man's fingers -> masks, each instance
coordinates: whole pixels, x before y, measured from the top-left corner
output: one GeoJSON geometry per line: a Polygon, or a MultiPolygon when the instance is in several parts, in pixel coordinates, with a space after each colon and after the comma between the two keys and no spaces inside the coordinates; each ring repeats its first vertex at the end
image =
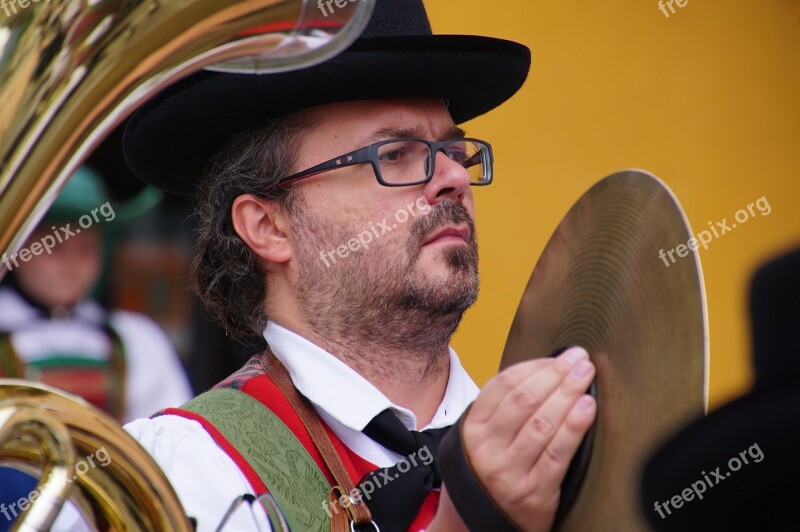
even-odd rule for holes
{"type": "MultiPolygon", "coordinates": [[[[597,406],[594,398],[589,395],[582,395],[573,405],[565,419],[552,438],[529,473],[529,479],[541,486],[551,486],[551,489],[559,490],[571,461],[582,441],[584,436],[595,420],[597,406]]],[[[545,497],[549,494],[541,494],[545,497]]]]}
{"type": "Polygon", "coordinates": [[[533,421],[537,426],[531,429],[536,433],[526,439],[528,444],[518,450],[525,455],[520,457],[523,470],[534,463],[565,416],[571,405],[586,388],[578,389],[574,383],[566,383],[566,389],[573,389],[571,400],[563,399],[553,401],[553,395],[559,393],[575,364],[579,366],[583,363],[591,365],[588,361],[588,354],[582,349],[572,349],[534,370],[527,378],[505,393],[500,402],[494,410],[480,408],[480,399],[475,403],[465,423],[464,432],[467,448],[474,463],[492,463],[498,455],[507,453],[514,445],[520,432],[533,421]]]}
{"type": "Polygon", "coordinates": [[[470,420],[480,423],[486,422],[492,415],[509,392],[530,377],[534,373],[544,367],[553,363],[554,359],[548,359],[531,360],[515,364],[505,369],[495,376],[482,388],[479,396],[470,410],[470,420]]]}
{"type": "Polygon", "coordinates": [[[567,369],[563,362],[573,363],[589,356],[583,348],[570,348],[555,358],[536,359],[516,364],[504,370],[488,382],[470,411],[470,422],[485,423],[494,417],[501,406],[505,407],[521,405],[525,406],[526,402],[536,402],[538,379],[542,378],[538,373],[547,369],[553,370],[552,366],[561,363],[560,372],[565,373],[567,369]],[[510,399],[509,394],[515,394],[510,399]]]}
{"type": "Polygon", "coordinates": [[[596,372],[585,350],[573,347],[557,357],[526,362],[507,369],[488,383],[473,405],[464,423],[464,444],[475,473],[500,507],[517,523],[533,524],[542,529],[549,527],[558,501],[560,485],[574,453],[595,416],[596,406],[592,397],[584,395],[596,372]],[[542,519],[531,519],[538,514],[542,519]]]}
{"type": "Polygon", "coordinates": [[[556,359],[554,363],[539,370],[506,394],[498,407],[491,415],[492,429],[501,447],[505,449],[513,443],[519,433],[525,426],[532,415],[536,415],[557,391],[569,374],[573,366],[567,361],[563,359],[556,359]]]}
{"type": "Polygon", "coordinates": [[[508,452],[519,458],[519,466],[527,470],[534,467],[540,456],[545,451],[557,432],[564,423],[576,403],[587,390],[595,374],[595,368],[589,360],[581,360],[571,368],[569,373],[541,406],[525,422],[509,447],[508,452]]]}

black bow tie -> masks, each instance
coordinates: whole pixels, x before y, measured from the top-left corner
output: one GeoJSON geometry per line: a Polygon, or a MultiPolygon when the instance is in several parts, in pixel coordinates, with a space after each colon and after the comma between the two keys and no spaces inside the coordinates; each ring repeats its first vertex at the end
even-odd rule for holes
{"type": "Polygon", "coordinates": [[[440,442],[450,428],[431,429],[420,432],[410,430],[389,410],[385,410],[378,415],[364,428],[363,433],[381,445],[406,457],[393,466],[373,471],[364,476],[358,484],[362,497],[366,502],[372,514],[373,518],[383,532],[401,532],[406,531],[417,515],[423,502],[430,491],[442,485],[436,458],[440,442]]]}

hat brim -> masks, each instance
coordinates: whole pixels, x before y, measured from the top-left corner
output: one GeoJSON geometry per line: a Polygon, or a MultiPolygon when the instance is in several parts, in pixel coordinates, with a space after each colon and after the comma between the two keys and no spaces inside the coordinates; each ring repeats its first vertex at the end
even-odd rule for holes
{"type": "Polygon", "coordinates": [[[530,50],[523,45],[510,41],[480,36],[435,35],[431,36],[373,38],[359,40],[339,56],[312,67],[280,74],[258,75],[200,71],[159,94],[136,112],[129,121],[124,138],[125,158],[137,177],[161,189],[178,193],[193,193],[195,183],[210,160],[227,141],[237,134],[260,127],[269,119],[314,106],[336,102],[405,97],[439,97],[448,99],[450,113],[456,123],[461,123],[483,114],[498,106],[517,92],[526,79],[530,65],[530,50]]]}
{"type": "Polygon", "coordinates": [[[659,531],[726,530],[783,530],[789,522],[796,526],[800,511],[796,504],[800,491],[797,480],[800,464],[796,456],[800,433],[800,382],[793,385],[769,390],[759,390],[724,406],[688,427],[656,453],[644,470],[640,506],[651,525],[659,531]],[[688,498],[675,499],[680,507],[670,506],[669,514],[663,507],[664,503],[688,490],[692,493],[688,498]],[[660,513],[654,508],[657,500],[662,508],[660,513]],[[704,490],[701,500],[694,492],[704,490]]]}

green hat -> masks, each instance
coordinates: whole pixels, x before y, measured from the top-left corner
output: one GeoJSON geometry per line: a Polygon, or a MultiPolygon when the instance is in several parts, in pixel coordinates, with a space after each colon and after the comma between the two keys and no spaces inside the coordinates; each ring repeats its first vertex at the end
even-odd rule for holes
{"type": "Polygon", "coordinates": [[[59,221],[76,220],[107,204],[106,210],[110,209],[114,211],[116,221],[127,221],[135,218],[143,214],[155,206],[162,198],[162,193],[152,187],[148,187],[131,199],[124,202],[116,202],[112,201],[103,182],[101,175],[91,168],[85,165],[79,168],[70,178],[46,214],[42,223],[51,223],[59,221]]]}
{"type": "Polygon", "coordinates": [[[72,220],[77,219],[110,200],[101,179],[97,173],[83,165],[73,174],[45,216],[44,221],[49,222],[72,220]]]}

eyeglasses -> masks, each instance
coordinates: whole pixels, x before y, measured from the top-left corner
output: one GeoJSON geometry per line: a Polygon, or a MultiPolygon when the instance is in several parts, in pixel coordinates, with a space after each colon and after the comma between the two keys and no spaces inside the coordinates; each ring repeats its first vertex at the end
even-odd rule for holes
{"type": "Polygon", "coordinates": [[[285,185],[289,183],[335,169],[360,164],[371,163],[378,182],[384,186],[395,187],[410,186],[426,183],[431,180],[434,173],[436,154],[442,151],[448,158],[462,165],[470,177],[470,185],[481,186],[491,184],[493,175],[493,155],[491,147],[488,143],[477,139],[467,138],[454,139],[440,142],[434,142],[421,139],[411,138],[407,139],[392,139],[380,141],[332,159],[280,180],[275,186],[285,185]]]}

